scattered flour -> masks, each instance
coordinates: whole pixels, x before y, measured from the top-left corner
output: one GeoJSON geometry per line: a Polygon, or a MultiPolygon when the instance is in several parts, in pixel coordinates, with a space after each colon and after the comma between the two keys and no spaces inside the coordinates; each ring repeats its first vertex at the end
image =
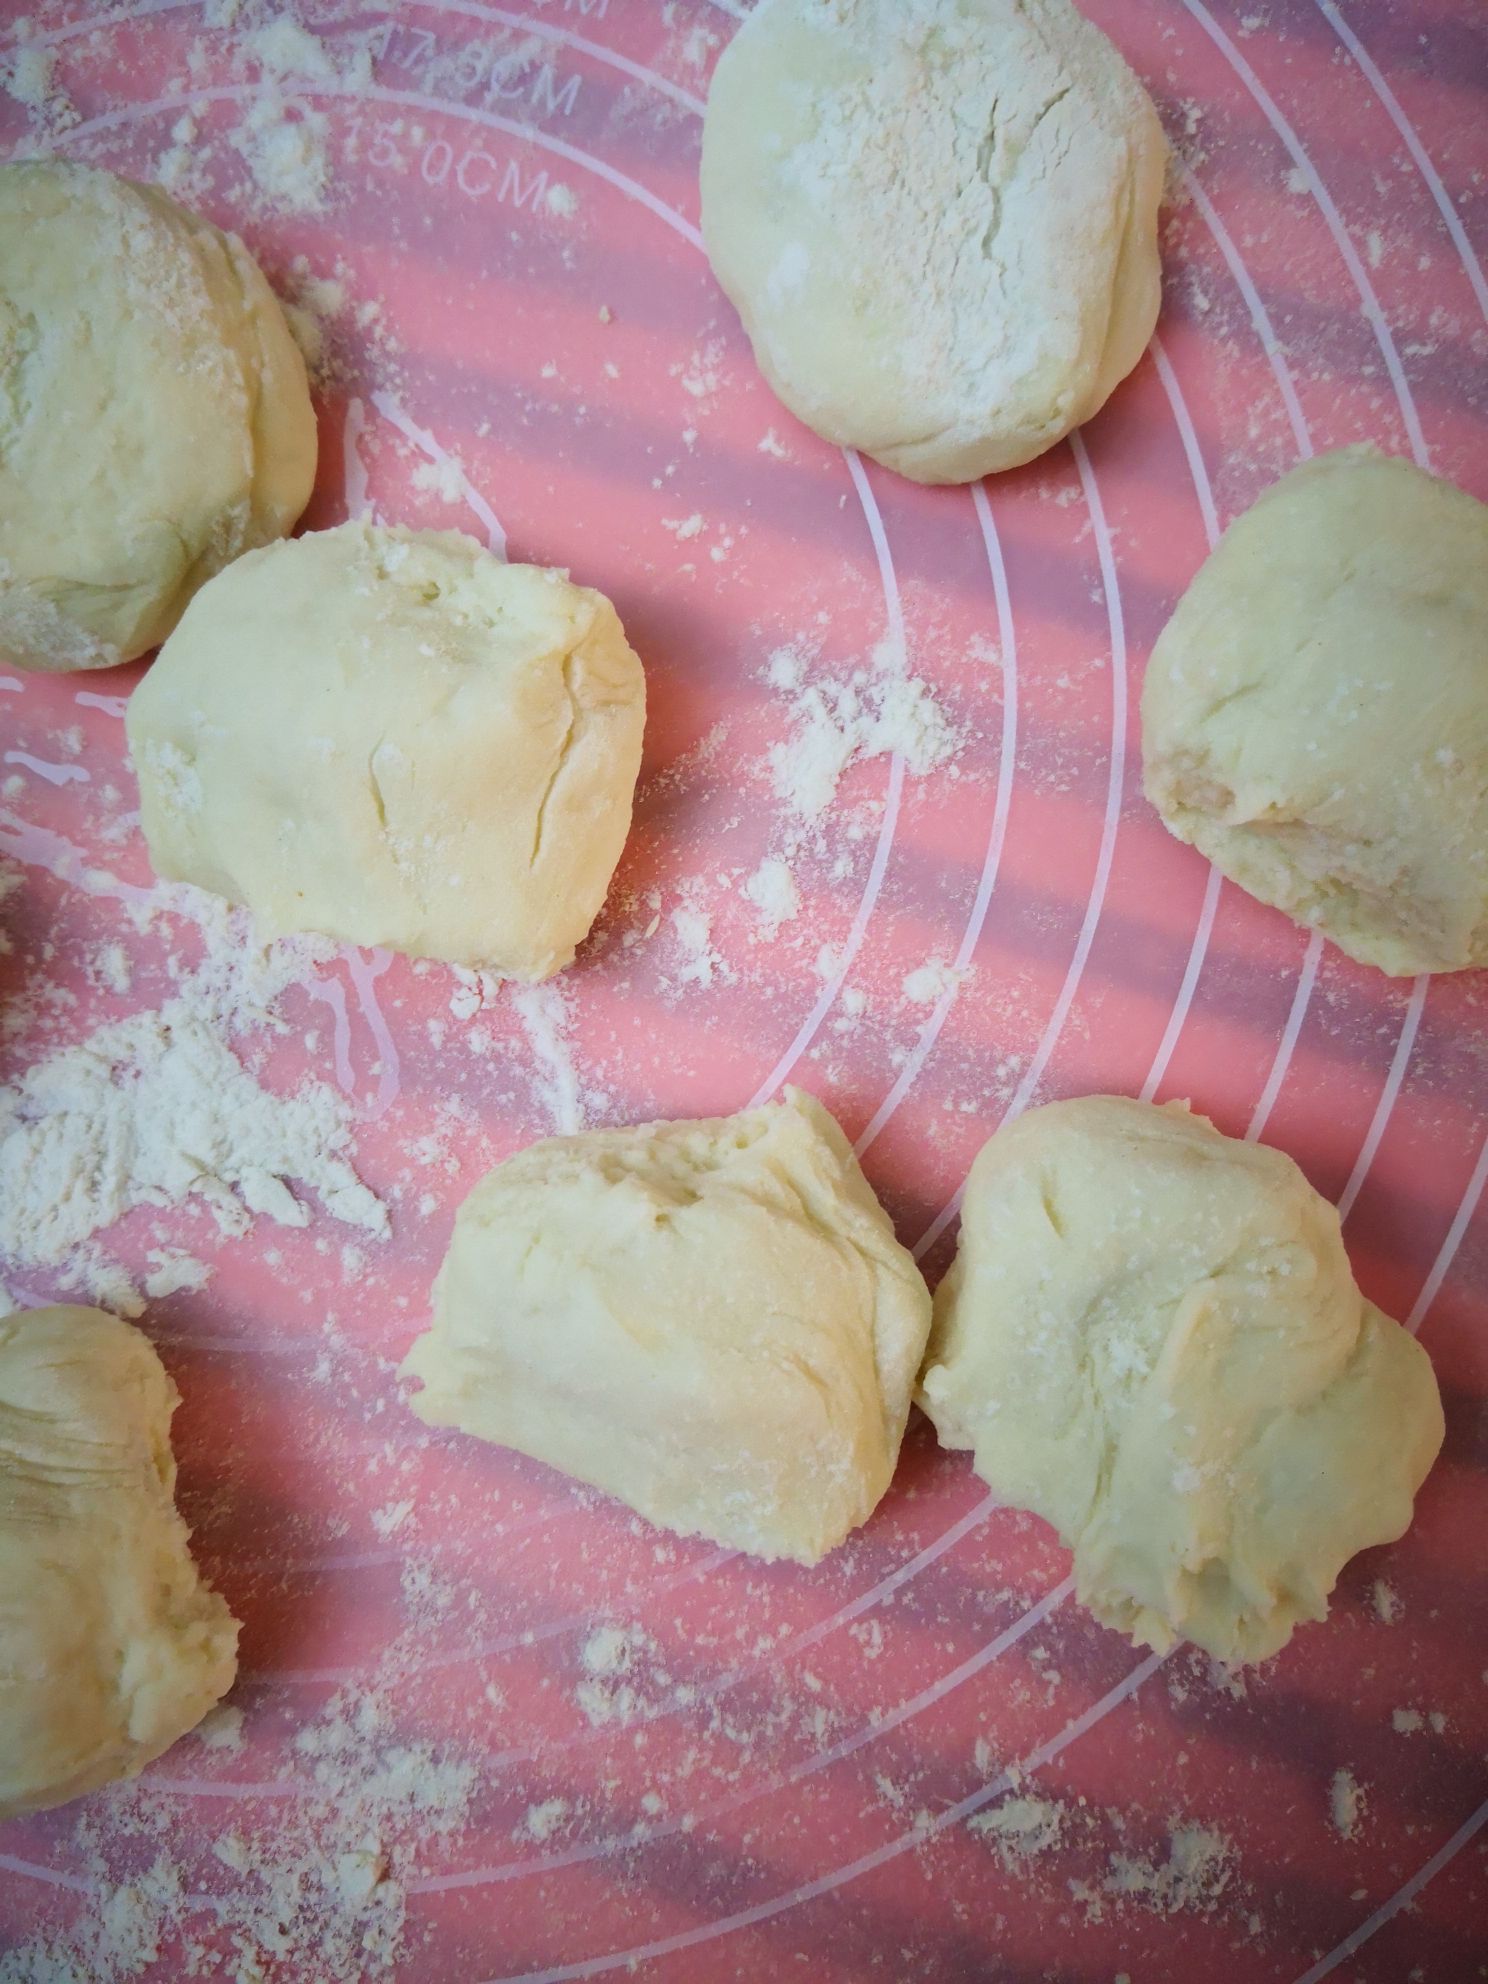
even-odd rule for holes
{"type": "Polygon", "coordinates": [[[513,1836],[518,1839],[544,1843],[560,1828],[568,1816],[571,1808],[565,1799],[551,1798],[529,1807],[513,1836]]]}
{"type": "Polygon", "coordinates": [[[672,911],[669,919],[681,961],[673,977],[677,985],[711,986],[716,981],[729,982],[734,975],[713,944],[711,917],[694,903],[686,902],[672,911]]]}
{"type": "Polygon", "coordinates": [[[155,1012],[138,1013],[45,1060],[0,1094],[0,1253],[23,1266],[61,1266],[72,1250],[140,1205],[180,1205],[193,1195],[204,1199],[224,1234],[242,1235],[257,1212],[288,1226],[307,1226],[310,1214],[290,1189],[290,1180],[314,1190],[334,1217],[380,1236],[388,1231],[387,1214],[342,1155],[350,1143],[348,1110],[342,1098],[320,1083],[308,1082],[293,1096],[277,1096],[255,1081],[190,997],[176,997],[155,1012]]]}
{"type": "Polygon", "coordinates": [[[570,1014],[566,996],[555,983],[513,988],[513,1004],[542,1074],[537,1089],[557,1132],[568,1135],[583,1129],[585,1118],[582,1093],[567,1036],[570,1014]]]}
{"type": "Polygon", "coordinates": [[[1206,1913],[1215,1907],[1233,1877],[1233,1854],[1229,1842],[1219,1832],[1195,1823],[1179,1822],[1171,1831],[1167,1860],[1161,1862],[1118,1854],[1111,1857],[1109,1874],[1103,1884],[1105,1893],[1140,1903],[1162,1916],[1189,1910],[1206,1913]]]}
{"type": "Polygon", "coordinates": [[[347,308],[348,298],[346,283],[342,273],[344,265],[338,264],[336,274],[330,277],[314,275],[307,258],[299,257],[292,266],[299,283],[297,299],[304,309],[321,321],[331,320],[347,308]]]}
{"type": "Polygon", "coordinates": [[[1352,1839],[1357,1832],[1366,1803],[1366,1794],[1348,1769],[1341,1768],[1334,1773],[1330,1789],[1330,1811],[1333,1826],[1344,1839],[1352,1839]]]}
{"type": "Polygon", "coordinates": [[[600,1626],[591,1632],[579,1651],[579,1663],[585,1677],[574,1689],[575,1701],[593,1727],[629,1720],[641,1705],[641,1695],[627,1678],[639,1655],[650,1646],[645,1635],[637,1629],[624,1630],[611,1626],[600,1626]]]}
{"type": "Polygon", "coordinates": [[[1009,1798],[992,1808],[975,1815],[967,1821],[969,1830],[988,1838],[993,1845],[1004,1868],[1009,1871],[1058,1844],[1064,1827],[1066,1812],[1062,1803],[1027,1796],[1009,1798]]]}
{"type": "Polygon", "coordinates": [[[385,1540],[403,1527],[414,1508],[414,1502],[410,1497],[372,1510],[370,1520],[377,1535],[385,1540]]]}
{"type": "Polygon", "coordinates": [[[617,1627],[598,1627],[590,1634],[580,1650],[580,1663],[586,1673],[593,1676],[614,1674],[629,1666],[634,1656],[634,1648],[628,1635],[617,1627]]]}
{"type": "Polygon", "coordinates": [[[147,1257],[152,1264],[152,1272],[146,1277],[144,1285],[145,1294],[152,1299],[159,1300],[180,1292],[195,1292],[206,1286],[214,1271],[211,1265],[184,1253],[159,1248],[149,1250],[147,1257]]]}
{"type": "Polygon", "coordinates": [[[708,402],[720,390],[724,378],[723,367],[727,349],[721,339],[709,339],[695,350],[686,365],[675,365],[668,369],[675,375],[680,375],[684,390],[695,399],[708,402]]]}
{"type": "Polygon", "coordinates": [[[905,996],[915,1004],[933,1005],[945,995],[958,989],[965,981],[969,974],[965,968],[958,968],[939,958],[933,958],[905,976],[902,986],[905,996]]]}
{"type": "Polygon", "coordinates": [[[127,952],[122,944],[115,942],[100,946],[90,962],[90,974],[110,991],[119,996],[127,995],[132,981],[132,970],[127,952]]]}
{"type": "Polygon", "coordinates": [[[230,141],[244,160],[263,204],[271,210],[302,213],[321,211],[325,207],[329,172],[328,143],[331,124],[326,114],[299,100],[285,97],[276,86],[267,83],[248,103],[230,141]]]}
{"type": "Polygon", "coordinates": [[[262,204],[274,211],[320,212],[328,201],[330,117],[303,97],[286,93],[282,85],[306,84],[354,98],[363,95],[373,79],[371,55],[365,38],[334,51],[286,14],[280,14],[240,34],[233,50],[239,62],[257,75],[257,85],[230,140],[245,161],[262,204]]]}
{"type": "Polygon", "coordinates": [[[469,1020],[484,1009],[495,1004],[499,996],[500,980],[492,972],[459,966],[453,966],[454,989],[449,999],[449,1010],[454,1017],[461,1020],[469,1020]]]}
{"type": "Polygon", "coordinates": [[[766,856],[744,883],[744,894],[759,912],[755,935],[764,940],[772,939],[784,924],[794,920],[801,911],[801,896],[790,867],[780,856],[766,856]]]}
{"type": "MultiPolygon", "coordinates": [[[[237,1984],[264,1984],[277,1977],[315,1978],[318,1984],[373,1984],[405,1974],[412,1954],[404,1884],[448,1851],[447,1841],[465,1824],[476,1781],[476,1767],[445,1749],[402,1738],[398,1692],[363,1689],[336,1694],[293,1741],[301,1793],[263,1808],[209,1805],[220,1831],[202,1836],[203,1810],[144,1780],[119,1786],[79,1808],[68,1859],[97,1895],[64,1931],[38,1934],[0,1958],[3,1984],[120,1984],[157,1975],[168,1956],[172,1974],[221,1977],[237,1984]],[[148,1843],[167,1830],[193,1858],[202,1851],[237,1879],[213,1880],[190,1861],[178,1863],[148,1843]]],[[[236,1751],[241,1741],[239,1711],[218,1709],[195,1733],[209,1750],[236,1751]]]]}
{"type": "Polygon", "coordinates": [[[219,1704],[190,1732],[192,1737],[209,1750],[236,1754],[243,1748],[243,1710],[236,1706],[219,1704]]]}
{"type": "Polygon", "coordinates": [[[20,40],[0,67],[0,84],[17,103],[34,112],[45,112],[53,95],[56,60],[55,50],[45,44],[20,40]]]}
{"type": "Polygon", "coordinates": [[[265,24],[243,33],[238,44],[242,53],[259,66],[264,76],[280,80],[294,78],[325,83],[336,83],[342,76],[325,45],[287,15],[281,15],[265,24]]]}
{"type": "Polygon", "coordinates": [[[794,734],[768,751],[768,765],[775,794],[799,823],[815,825],[834,801],[841,777],[854,762],[891,754],[899,754],[911,775],[922,776],[948,760],[960,744],[957,730],[922,679],[904,674],[887,642],[876,652],[872,669],[856,671],[849,680],[807,681],[805,675],[808,658],[798,650],[778,649],[770,658],[766,679],[785,694],[794,734]]]}
{"type": "MultiPolygon", "coordinates": [[[[290,1185],[314,1191],[329,1214],[368,1233],[387,1234],[387,1211],[356,1175],[349,1159],[350,1111],[342,1096],[323,1084],[308,1080],[292,1095],[279,1095],[261,1085],[237,1057],[230,1042],[239,1033],[282,1026],[273,1009],[279,994],[310,971],[312,952],[299,943],[261,947],[245,940],[246,918],[196,891],[168,890],[161,900],[197,919],[206,943],[203,958],[161,1007],[132,1014],[47,1057],[0,1091],[0,1255],[21,1268],[62,1268],[101,1299],[109,1292],[138,1314],[126,1280],[88,1246],[93,1236],[138,1207],[204,1202],[225,1235],[242,1235],[258,1213],[285,1225],[306,1226],[311,1215],[290,1185]]],[[[161,1290],[201,1285],[207,1271],[184,1256],[161,1257],[149,1282],[161,1290]]]]}
{"type": "Polygon", "coordinates": [[[440,459],[420,461],[414,469],[412,479],[415,488],[423,492],[433,494],[443,502],[452,504],[462,500],[467,481],[465,469],[459,458],[451,453],[445,453],[440,459]]]}
{"type": "Polygon", "coordinates": [[[1416,1734],[1428,1726],[1435,1735],[1441,1735],[1446,1732],[1448,1721],[1446,1714],[1439,1710],[1422,1711],[1414,1707],[1397,1709],[1392,1712],[1392,1727],[1397,1734],[1416,1734]]]}
{"type": "Polygon", "coordinates": [[[24,17],[13,20],[14,38],[9,50],[0,50],[0,88],[28,112],[34,128],[46,141],[60,140],[79,120],[79,112],[58,77],[59,61],[57,49],[39,37],[40,22],[24,17]]]}

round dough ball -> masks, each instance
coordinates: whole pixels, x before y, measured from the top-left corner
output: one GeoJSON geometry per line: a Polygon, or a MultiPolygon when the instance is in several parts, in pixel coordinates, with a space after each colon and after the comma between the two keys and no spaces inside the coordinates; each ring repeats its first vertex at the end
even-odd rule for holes
{"type": "Polygon", "coordinates": [[[1044,1106],[995,1135],[977,1157],[966,1188],[959,1255],[939,1291],[920,1398],[944,1445],[973,1448],[976,1469],[1002,1501],[1043,1515],[1073,1550],[1078,1597],[1101,1620],[1160,1650],[1183,1636],[1228,1663],[1265,1659],[1287,1642],[1297,1621],[1321,1618],[1342,1565],[1360,1549],[1400,1537],[1443,1438],[1443,1415],[1431,1364],[1414,1338],[1360,1296],[1343,1247],[1337,1213],[1283,1153],[1227,1138],[1182,1106],[1095,1097],[1044,1106]]]}
{"type": "Polygon", "coordinates": [[[62,1306],[14,1314],[0,1322],[0,1820],[53,1806],[139,1771],[195,1725],[228,1690],[235,1676],[238,1627],[222,1599],[200,1581],[173,1498],[176,1472],[168,1431],[179,1395],[142,1332],[96,1309],[62,1306]]]}
{"type": "Polygon", "coordinates": [[[198,587],[243,551],[288,532],[308,501],[316,468],[316,428],[303,363],[276,298],[240,241],[177,206],[161,192],[69,161],[47,160],[0,166],[0,657],[26,668],[57,671],[104,667],[130,660],[163,641],[198,587]]]}
{"type": "Polygon", "coordinates": [[[628,832],[644,724],[644,674],[609,601],[552,570],[503,563],[466,536],[350,523],[247,555],[202,590],[128,705],[128,734],[140,785],[143,825],[157,872],[247,904],[266,932],[310,931],[536,981],[568,965],[599,910],[628,832]]]}
{"type": "Polygon", "coordinates": [[[720,1119],[660,1123],[545,1140],[496,1167],[464,1201],[435,1291],[433,1327],[415,1342],[402,1369],[425,1383],[411,1405],[429,1425],[450,1425],[536,1457],[615,1496],[655,1524],[763,1556],[813,1564],[867,1518],[890,1484],[930,1319],[930,1296],[830,1114],[810,1096],[789,1088],[781,1102],[720,1119]]]}
{"type": "Polygon", "coordinates": [[[1232,525],[1192,583],[1152,652],[1142,702],[1146,791],[1168,828],[1251,894],[1322,932],[1353,958],[1399,976],[1488,965],[1488,506],[1402,461],[1361,446],[1325,455],[1288,474],[1232,525]]]}
{"type": "Polygon", "coordinates": [[[925,483],[964,482],[1030,461],[1094,414],[1144,353],[1161,301],[1157,220],[1167,154],[1153,104],[1110,42],[1064,0],[762,0],[719,61],[707,104],[701,170],[703,234],[716,275],[741,314],[762,371],[783,402],[815,432],[925,483]]]}

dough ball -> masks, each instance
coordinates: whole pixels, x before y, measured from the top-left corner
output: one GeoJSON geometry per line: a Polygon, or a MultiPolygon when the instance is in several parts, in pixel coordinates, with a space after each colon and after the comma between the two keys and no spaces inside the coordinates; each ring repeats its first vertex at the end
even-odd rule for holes
{"type": "Polygon", "coordinates": [[[451,1425],[531,1455],[614,1495],[657,1525],[767,1557],[814,1563],[869,1517],[893,1474],[930,1318],[930,1296],[831,1116],[812,1097],[788,1088],[784,1101],[725,1118],[596,1131],[541,1142],[493,1169],[464,1202],[435,1292],[433,1327],[412,1346],[403,1370],[425,1384],[411,1404],[429,1425],[451,1425]]]}
{"type": "Polygon", "coordinates": [[[1322,932],[1353,958],[1399,976],[1488,965],[1488,506],[1402,461],[1363,446],[1325,455],[1291,472],[1234,523],[1196,576],[1152,653],[1142,704],[1146,790],[1169,829],[1251,894],[1322,932]]]}
{"type": "Polygon", "coordinates": [[[539,981],[569,964],[600,908],[628,830],[644,725],[644,673],[608,600],[545,568],[504,564],[465,536],[354,524],[276,545],[238,561],[201,592],[129,703],[128,733],[140,784],[143,825],[157,872],[247,904],[265,932],[309,931],[539,981]]]}
{"type": "Polygon", "coordinates": [[[53,671],[103,667],[130,660],[164,640],[197,588],[241,552],[285,534],[310,498],[316,462],[316,430],[303,363],[276,298],[240,241],[179,207],[157,189],[59,159],[0,166],[0,657],[23,667],[53,671]]]}
{"type": "Polygon", "coordinates": [[[716,275],[741,314],[762,371],[780,398],[811,429],[924,483],[964,482],[1030,461],[1094,414],[1144,353],[1161,300],[1157,219],[1167,154],[1153,104],[1110,42],[1066,0],[762,0],[719,61],[707,105],[701,169],[703,234],[716,275]]]}
{"type": "Polygon", "coordinates": [[[976,1469],[1002,1501],[1043,1515],[1073,1550],[1078,1597],[1101,1620],[1160,1650],[1183,1636],[1228,1663],[1265,1659],[1287,1642],[1297,1621],[1322,1618],[1341,1566],[1360,1549],[1400,1537],[1444,1433],[1432,1365],[1414,1338],[1360,1296],[1343,1247],[1337,1214],[1282,1152],[1229,1139],[1183,1107],[1095,1097],[1044,1106],[995,1135],[978,1156],[966,1187],[959,1255],[939,1291],[920,1398],[944,1445],[973,1448],[976,1469]]]}
{"type": "Polygon", "coordinates": [[[233,1683],[238,1628],[222,1599],[202,1584],[188,1549],[188,1532],[174,1505],[175,1468],[168,1429],[179,1395],[144,1334],[96,1309],[61,1306],[14,1314],[0,1321],[0,1820],[56,1805],[139,1771],[195,1725],[233,1683]]]}

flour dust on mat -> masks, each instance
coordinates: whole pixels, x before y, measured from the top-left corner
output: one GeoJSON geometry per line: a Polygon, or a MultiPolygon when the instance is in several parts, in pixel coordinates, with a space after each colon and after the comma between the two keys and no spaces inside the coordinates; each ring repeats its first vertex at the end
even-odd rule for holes
{"type": "Polygon", "coordinates": [[[904,672],[889,641],[875,651],[870,668],[857,670],[847,679],[808,679],[809,657],[796,647],[780,647],[770,657],[766,675],[771,687],[783,694],[793,728],[789,739],[769,748],[768,761],[776,796],[795,820],[808,828],[820,820],[836,797],[839,780],[853,763],[896,753],[914,776],[922,776],[944,764],[958,747],[960,734],[923,679],[904,672]]]}
{"type": "MultiPolygon", "coordinates": [[[[241,1984],[261,1984],[278,1975],[312,1976],[321,1984],[368,1984],[397,1977],[414,1937],[407,1919],[406,1886],[465,1824],[475,1787],[476,1767],[447,1749],[407,1738],[400,1728],[396,1694],[367,1686],[336,1694],[292,1742],[294,1798],[214,1805],[201,1844],[211,1864],[178,1860],[159,1841],[198,1837],[203,1807],[143,1778],[91,1800],[73,1831],[75,1862],[95,1896],[66,1930],[39,1933],[0,1958],[0,1984],[121,1984],[151,1976],[168,1955],[181,1976],[220,1976],[241,1984]]],[[[208,1752],[236,1748],[234,1726],[209,1719],[194,1734],[208,1752]]]]}
{"type": "MultiPolygon", "coordinates": [[[[257,948],[245,940],[246,919],[185,890],[172,890],[164,900],[200,918],[206,955],[162,1005],[104,1025],[83,1041],[57,1050],[0,1091],[0,1256],[17,1269],[63,1269],[63,1278],[136,1315],[143,1306],[116,1269],[87,1246],[94,1236],[138,1207],[203,1202],[224,1235],[246,1234],[256,1214],[296,1228],[308,1225],[311,1212],[293,1188],[313,1192],[331,1216],[372,1235],[388,1233],[387,1210],[358,1177],[350,1160],[351,1114],[346,1099],[325,1084],[309,1079],[285,1096],[261,1084],[233,1051],[234,1035],[283,1026],[274,1009],[281,993],[312,970],[311,947],[289,943],[257,948]]],[[[156,1262],[164,1286],[170,1262],[156,1262]]]]}

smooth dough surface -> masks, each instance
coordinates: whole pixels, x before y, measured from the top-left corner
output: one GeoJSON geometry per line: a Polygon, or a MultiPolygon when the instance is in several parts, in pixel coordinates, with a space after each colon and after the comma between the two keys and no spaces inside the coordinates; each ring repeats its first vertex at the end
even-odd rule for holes
{"type": "Polygon", "coordinates": [[[238,1628],[222,1599],[200,1581],[174,1501],[175,1469],[168,1429],[179,1395],[142,1332],[99,1310],[63,1306],[18,1313],[0,1321],[0,1819],[56,1805],[140,1770],[196,1724],[233,1683],[238,1628]]]}
{"type": "Polygon", "coordinates": [[[128,705],[128,734],[140,785],[143,824],[156,871],[246,904],[266,932],[309,931],[537,981],[566,966],[598,913],[629,828],[644,722],[644,674],[609,601],[552,570],[503,563],[466,536],[351,523],[249,554],[201,591],[128,705]]]}
{"type": "Polygon", "coordinates": [[[1110,42],[1066,0],[761,0],[719,60],[707,102],[701,170],[703,235],[717,277],[741,314],[762,371],[783,402],[815,432],[925,483],[965,482],[1033,459],[1095,413],[1140,358],[1155,325],[1161,292],[1157,223],[1167,153],[1152,102],[1110,42]]]}
{"type": "Polygon", "coordinates": [[[1358,446],[1319,457],[1287,475],[1232,525],[1190,586],[1152,652],[1142,702],[1146,791],[1168,827],[1254,896],[1323,933],[1354,958],[1400,976],[1488,964],[1488,506],[1398,459],[1358,446]]]}
{"type": "Polygon", "coordinates": [[[989,1140],[972,1168],[963,1205],[960,1251],[940,1290],[919,1399],[945,1445],[973,1449],[976,1469],[1003,1501],[1046,1517],[1073,1551],[1078,1597],[1101,1620],[1160,1650],[1183,1636],[1226,1662],[1260,1661],[1280,1649],[1298,1621],[1321,1618],[1342,1565],[1360,1549],[1400,1537],[1443,1437],[1443,1416],[1431,1362],[1412,1336],[1361,1297],[1344,1251],[1337,1213],[1282,1152],[1228,1138],[1182,1107],[1094,1096],[1034,1110],[989,1140]]]}
{"type": "Polygon", "coordinates": [[[241,552],[284,535],[309,500],[316,464],[316,427],[303,363],[278,302],[242,242],[176,205],[157,189],[71,162],[45,160],[0,166],[0,658],[27,668],[58,671],[109,666],[138,656],[165,639],[197,587],[241,552]]]}
{"type": "Polygon", "coordinates": [[[610,1493],[656,1524],[763,1556],[814,1563],[871,1514],[893,1474],[930,1318],[930,1296],[829,1113],[810,1096],[789,1088],[783,1101],[729,1117],[590,1132],[541,1142],[493,1169],[464,1202],[436,1289],[433,1327],[413,1345],[403,1368],[425,1386],[410,1402],[426,1423],[457,1427],[536,1457],[610,1493]]]}

